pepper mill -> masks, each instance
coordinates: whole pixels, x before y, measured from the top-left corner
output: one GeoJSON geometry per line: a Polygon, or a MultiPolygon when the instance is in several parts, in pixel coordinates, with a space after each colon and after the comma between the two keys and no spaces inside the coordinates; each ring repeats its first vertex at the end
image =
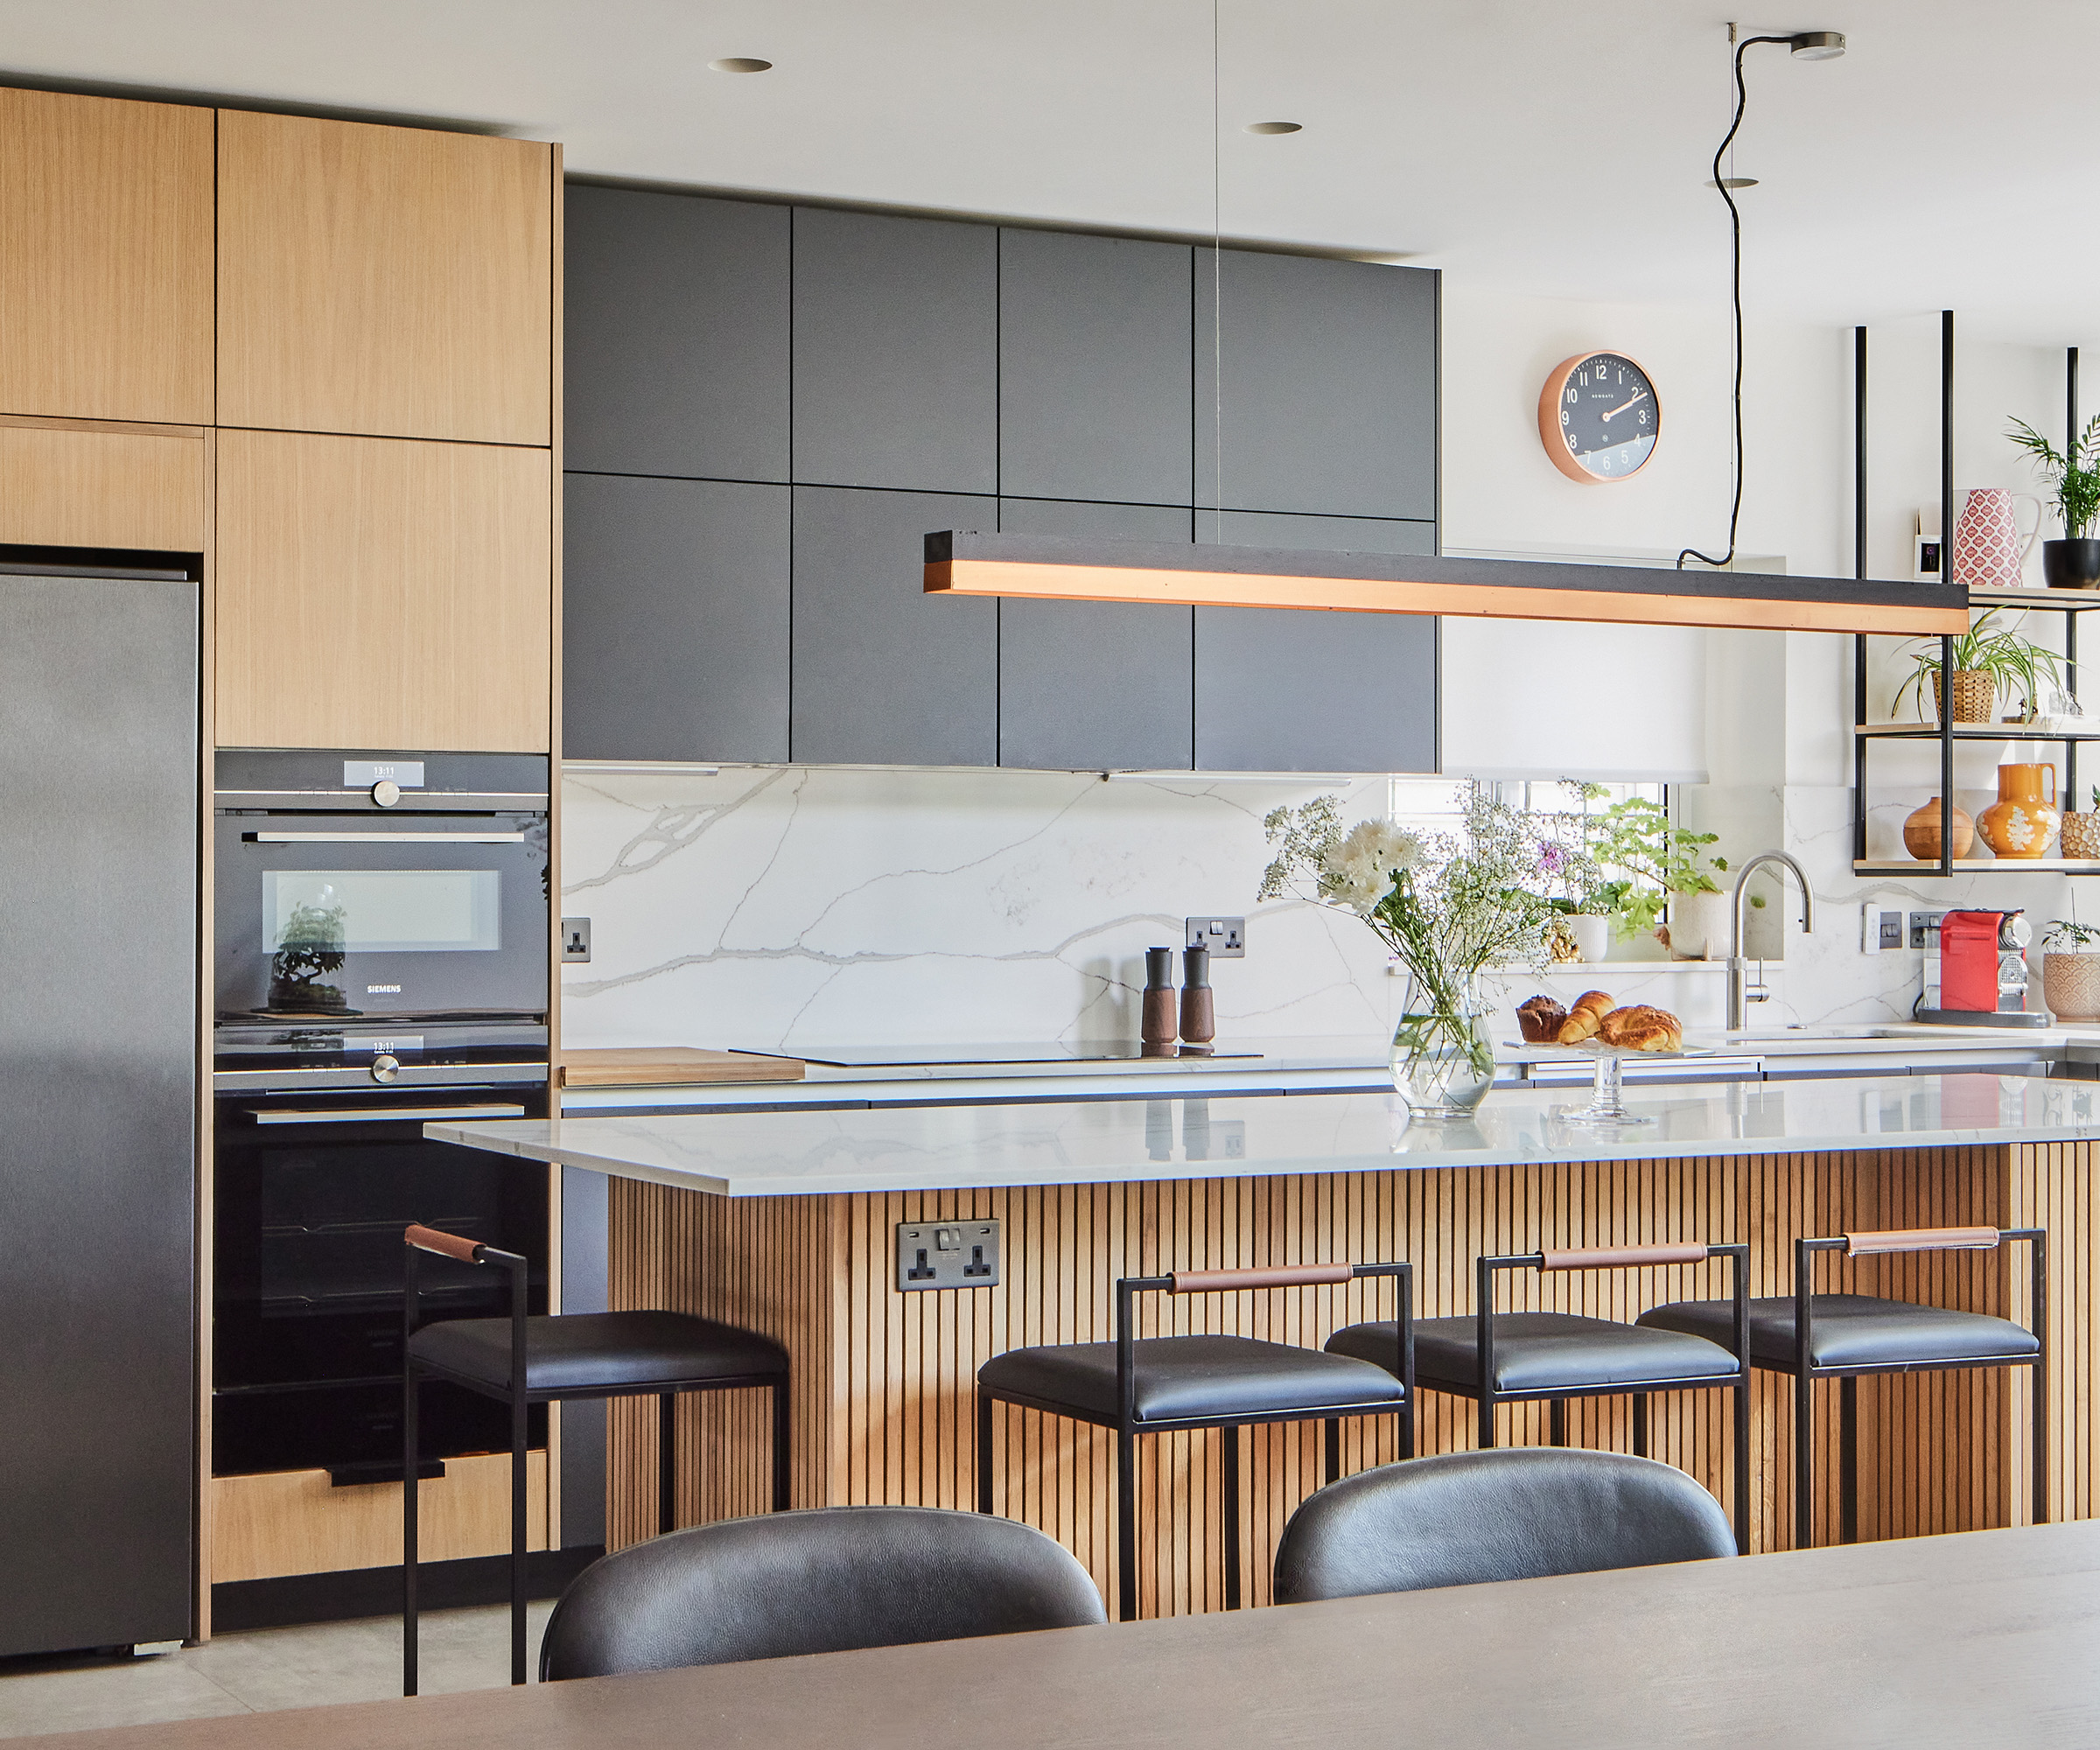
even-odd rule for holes
{"type": "Polygon", "coordinates": [[[1180,1037],[1185,1045],[1208,1046],[1214,1038],[1214,995],[1208,982],[1209,953],[1207,945],[1194,944],[1184,949],[1185,978],[1180,1002],[1180,1037]]]}
{"type": "Polygon", "coordinates": [[[1166,947],[1155,947],[1146,949],[1146,982],[1143,1001],[1141,1039],[1145,1047],[1172,1046],[1177,1037],[1176,993],[1172,982],[1172,949],[1166,947]]]}

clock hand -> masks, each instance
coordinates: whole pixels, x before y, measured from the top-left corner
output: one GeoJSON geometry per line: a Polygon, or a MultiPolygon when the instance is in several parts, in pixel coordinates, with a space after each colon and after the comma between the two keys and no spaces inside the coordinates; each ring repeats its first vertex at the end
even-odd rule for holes
{"type": "Polygon", "coordinates": [[[1647,390],[1638,392],[1626,402],[1617,408],[1603,412],[1602,419],[1608,422],[1616,413],[1627,410],[1641,401],[1646,398],[1647,390]]]}

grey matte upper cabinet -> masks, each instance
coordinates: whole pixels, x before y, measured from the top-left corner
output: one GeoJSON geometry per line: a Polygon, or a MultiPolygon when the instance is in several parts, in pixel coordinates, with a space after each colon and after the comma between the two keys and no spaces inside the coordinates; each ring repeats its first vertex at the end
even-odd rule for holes
{"type": "Polygon", "coordinates": [[[794,210],[793,479],[801,483],[990,494],[998,492],[998,228],[991,226],[799,207],[794,210]]]}
{"type": "Polygon", "coordinates": [[[1195,504],[1243,509],[1432,520],[1437,516],[1438,274],[1431,270],[1243,251],[1195,251],[1195,504]]]}
{"type": "MultiPolygon", "coordinates": [[[[1195,610],[1195,766],[1210,770],[1356,772],[1432,772],[1438,768],[1437,621],[1430,617],[1203,606],[1195,610]]],[[[1201,542],[1286,548],[1424,554],[1436,550],[1433,523],[1199,511],[1194,521],[1201,542]]]]}
{"type": "Polygon", "coordinates": [[[1008,228],[999,232],[999,491],[1008,497],[1192,504],[1192,251],[1188,246],[1077,234],[1008,228]]]}
{"type": "Polygon", "coordinates": [[[564,478],[564,752],[573,758],[780,763],[788,760],[790,488],[780,485],[668,480],[572,473],[564,478]]]}
{"type": "Polygon", "coordinates": [[[923,589],[925,535],[941,529],[987,530],[996,528],[997,500],[943,494],[796,486],[794,492],[791,758],[798,763],[858,763],[990,766],[998,763],[998,601],[928,595],[923,589]]]}
{"type": "Polygon", "coordinates": [[[781,481],[788,480],[790,209],[781,206],[570,185],[565,208],[564,407],[565,468],[603,472],[781,481]]]}
{"type": "MultiPolygon", "coordinates": [[[[999,763],[1004,766],[1061,770],[1187,769],[1193,760],[1193,611],[1187,607],[1009,598],[999,601],[999,763]]],[[[1064,537],[1185,542],[1190,539],[1192,513],[1167,507],[1003,499],[998,508],[1002,531],[1064,537]]]]}

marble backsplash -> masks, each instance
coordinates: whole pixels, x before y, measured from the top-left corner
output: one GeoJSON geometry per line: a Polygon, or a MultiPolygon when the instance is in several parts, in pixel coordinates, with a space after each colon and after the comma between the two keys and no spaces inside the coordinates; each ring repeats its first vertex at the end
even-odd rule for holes
{"type": "Polygon", "coordinates": [[[569,774],[563,788],[564,914],[592,920],[593,962],[564,970],[564,1039],[570,1047],[670,1044],[772,1049],[883,1042],[1135,1040],[1146,947],[1181,942],[1185,915],[1214,912],[1248,916],[1248,956],[1213,966],[1220,1036],[1387,1035],[1403,981],[1388,976],[1383,946],[1355,919],[1296,900],[1257,906],[1254,896],[1270,854],[1260,822],[1272,808],[1340,789],[1349,820],[1385,811],[1384,778],[1322,783],[1168,777],[1106,783],[1097,774],[788,766],[569,774]]]}

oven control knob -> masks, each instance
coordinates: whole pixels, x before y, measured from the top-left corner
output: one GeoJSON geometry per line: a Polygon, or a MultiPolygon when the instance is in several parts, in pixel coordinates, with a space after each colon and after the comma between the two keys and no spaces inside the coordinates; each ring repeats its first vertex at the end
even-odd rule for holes
{"type": "Polygon", "coordinates": [[[383,808],[391,808],[398,802],[402,793],[399,786],[392,780],[382,779],[372,786],[370,794],[375,804],[383,808]]]}
{"type": "Polygon", "coordinates": [[[389,1084],[397,1079],[400,1072],[400,1065],[397,1058],[392,1054],[382,1053],[374,1056],[369,1071],[374,1082],[389,1084]]]}

